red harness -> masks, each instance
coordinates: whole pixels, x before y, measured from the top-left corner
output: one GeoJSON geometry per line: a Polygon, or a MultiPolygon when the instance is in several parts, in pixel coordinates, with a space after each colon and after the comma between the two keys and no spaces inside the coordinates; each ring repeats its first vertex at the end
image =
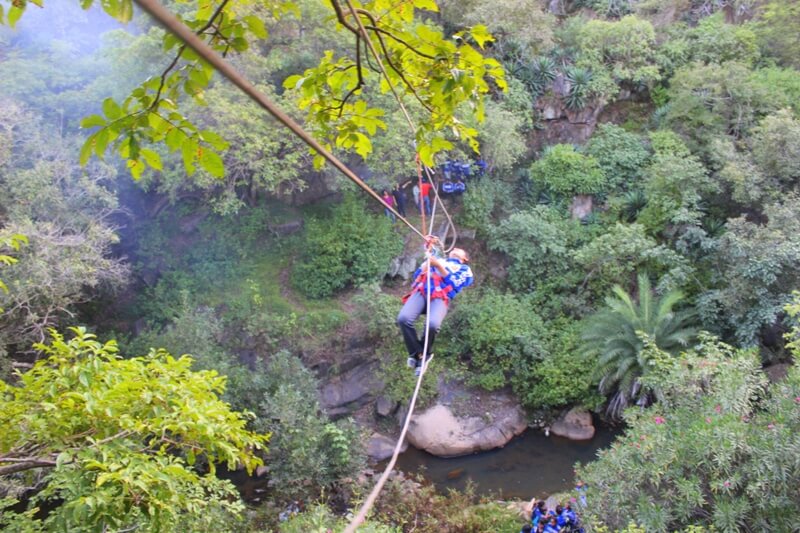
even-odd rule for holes
{"type": "MultiPolygon", "coordinates": [[[[444,279],[435,269],[431,278],[431,288],[430,295],[431,299],[441,299],[447,304],[449,304],[449,294],[454,288],[448,284],[444,286],[444,279]]],[[[404,304],[416,291],[424,296],[428,285],[426,272],[421,272],[414,281],[412,286],[412,290],[401,299],[404,304]]]]}

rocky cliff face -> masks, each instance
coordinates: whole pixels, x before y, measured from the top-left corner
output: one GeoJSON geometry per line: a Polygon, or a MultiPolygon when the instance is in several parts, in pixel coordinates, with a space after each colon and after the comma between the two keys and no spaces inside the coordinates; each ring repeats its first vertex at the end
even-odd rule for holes
{"type": "Polygon", "coordinates": [[[530,148],[537,152],[541,151],[544,147],[562,143],[569,144],[582,144],[587,141],[594,131],[600,115],[605,107],[605,103],[601,101],[590,101],[588,105],[580,109],[572,110],[567,107],[565,100],[570,91],[570,84],[560,72],[554,80],[548,93],[537,99],[534,106],[543,127],[533,131],[528,139],[528,144],[530,148]]]}

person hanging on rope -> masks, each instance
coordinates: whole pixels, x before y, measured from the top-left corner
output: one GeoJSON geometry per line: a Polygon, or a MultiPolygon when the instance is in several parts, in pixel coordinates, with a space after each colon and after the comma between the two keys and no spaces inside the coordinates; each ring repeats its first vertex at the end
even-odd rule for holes
{"type": "Polygon", "coordinates": [[[431,249],[440,242],[437,237],[429,237],[426,252],[426,260],[415,272],[411,290],[403,299],[404,304],[397,317],[397,322],[408,351],[408,366],[414,368],[417,376],[422,372],[423,365],[430,359],[431,349],[436,336],[447,313],[449,302],[454,299],[459,292],[473,283],[474,279],[473,273],[468,264],[469,256],[463,249],[455,248],[450,252],[446,260],[436,257],[431,249]],[[414,324],[421,314],[428,312],[430,324],[427,347],[427,356],[423,357],[423,347],[426,339],[419,339],[414,324]],[[427,292],[430,286],[430,309],[427,309],[427,292]],[[427,260],[431,260],[429,272],[424,272],[427,260]]]}

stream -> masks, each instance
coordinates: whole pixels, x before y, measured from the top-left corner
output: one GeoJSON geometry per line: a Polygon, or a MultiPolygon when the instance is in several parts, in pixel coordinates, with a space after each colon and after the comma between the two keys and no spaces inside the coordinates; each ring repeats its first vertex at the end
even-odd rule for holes
{"type": "MultiPolygon", "coordinates": [[[[573,468],[576,462],[586,463],[596,458],[597,451],[610,446],[619,431],[598,424],[595,437],[588,441],[574,441],[554,436],[546,437],[540,430],[528,430],[508,443],[504,448],[455,458],[440,458],[409,446],[408,450],[399,456],[396,468],[407,473],[420,473],[442,493],[451,488],[463,490],[470,479],[475,485],[476,493],[480,495],[495,495],[510,499],[545,498],[551,494],[571,489],[575,481],[573,468]]],[[[386,463],[381,463],[377,468],[383,469],[386,463]]]]}

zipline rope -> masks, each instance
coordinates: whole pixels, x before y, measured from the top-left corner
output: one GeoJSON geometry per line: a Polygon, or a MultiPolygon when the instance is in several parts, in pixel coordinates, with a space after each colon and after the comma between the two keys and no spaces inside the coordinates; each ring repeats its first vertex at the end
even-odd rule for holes
{"type": "MultiPolygon", "coordinates": [[[[285,126],[304,142],[322,156],[349,179],[366,192],[403,222],[429,245],[431,240],[392,207],[345,165],[274,104],[184,24],[155,0],[135,0],[138,5],[169,31],[176,36],[266,111],[285,126]]],[[[428,362],[426,356],[428,349],[430,325],[430,304],[431,298],[430,255],[426,262],[427,283],[425,335],[421,357],[421,369],[409,407],[408,413],[391,461],[359,513],[345,531],[351,533],[363,522],[395,464],[407,432],[428,362]]],[[[432,234],[434,217],[437,202],[446,211],[436,191],[428,236],[432,234]]],[[[353,13],[357,20],[373,53],[377,54],[351,4],[348,0],[353,13]]],[[[376,57],[390,86],[391,82],[388,78],[379,57],[376,57]]],[[[413,129],[413,124],[406,110],[402,108],[413,129]]],[[[430,170],[426,167],[427,176],[432,180],[430,170]]],[[[453,228],[451,219],[447,213],[449,223],[453,228]]]]}
{"type": "MultiPolygon", "coordinates": [[[[428,350],[430,326],[431,279],[430,272],[431,264],[429,255],[425,263],[426,281],[426,319],[423,346],[420,364],[421,368],[405,419],[404,424],[390,460],[370,493],[358,512],[345,529],[343,533],[354,533],[365,520],[367,515],[373,506],[395,466],[408,430],[420,389],[423,377],[427,369],[428,361],[428,350]]],[[[351,0],[345,0],[361,34],[377,63],[381,72],[405,117],[413,135],[416,135],[416,128],[403,102],[387,72],[382,60],[370,38],[351,0]]],[[[418,177],[418,184],[421,196],[422,191],[422,168],[424,168],[435,195],[430,218],[430,225],[427,234],[433,235],[434,224],[437,205],[441,205],[442,210],[447,218],[448,226],[442,239],[446,242],[447,233],[452,229],[454,237],[450,249],[454,248],[457,236],[454,224],[442,201],[439,197],[438,190],[430,169],[421,163],[418,152],[415,158],[418,177]]],[[[419,203],[422,230],[425,231],[425,199],[420,196],[419,203]]],[[[426,251],[430,254],[430,248],[426,251]]]]}
{"type": "Polygon", "coordinates": [[[392,213],[415,233],[422,238],[427,241],[427,237],[391,206],[387,203],[359,177],[343,163],[325,148],[246,79],[233,67],[205,43],[190,29],[165,8],[157,0],[134,0],[138,5],[170,32],[179,38],[219,72],[277,120],[289,129],[299,138],[323,157],[345,176],[366,192],[392,213]]]}

